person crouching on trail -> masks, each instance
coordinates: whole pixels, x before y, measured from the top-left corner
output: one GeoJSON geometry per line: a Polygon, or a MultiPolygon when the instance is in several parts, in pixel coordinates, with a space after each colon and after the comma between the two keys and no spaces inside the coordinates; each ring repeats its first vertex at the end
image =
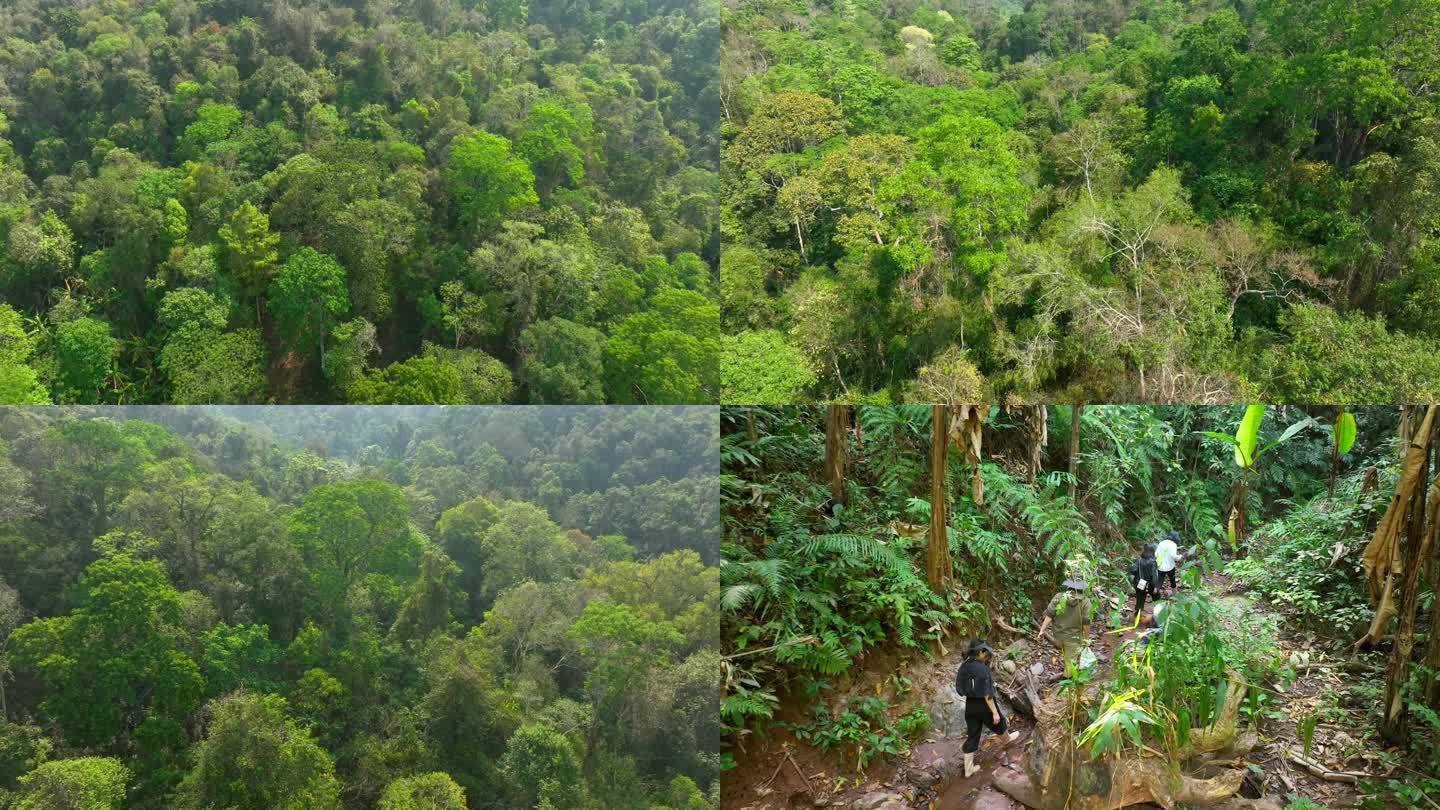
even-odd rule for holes
{"type": "Polygon", "coordinates": [[[1091,612],[1091,603],[1087,593],[1087,582],[1081,575],[1070,575],[1063,583],[1065,590],[1053,596],[1044,612],[1042,622],[1036,635],[1037,642],[1042,639],[1053,620],[1054,628],[1052,637],[1060,651],[1063,663],[1073,663],[1088,637],[1088,625],[1091,612]]]}
{"type": "Polygon", "coordinates": [[[1160,583],[1162,590],[1167,580],[1169,584],[1168,593],[1172,594],[1179,589],[1176,580],[1176,572],[1177,564],[1184,559],[1183,553],[1179,551],[1177,543],[1179,536],[1177,530],[1171,529],[1167,533],[1163,540],[1156,546],[1155,553],[1156,564],[1160,575],[1160,583]]]}
{"type": "MultiPolygon", "coordinates": [[[[966,699],[965,712],[967,735],[962,751],[964,755],[964,776],[968,778],[978,771],[979,767],[974,762],[974,756],[979,747],[983,727],[988,726],[995,734],[1005,734],[1007,730],[1006,718],[999,711],[994,681],[989,665],[994,653],[993,649],[981,639],[973,639],[967,651],[966,659],[957,672],[956,681],[956,692],[966,699]]],[[[1006,739],[1007,744],[1019,737],[1019,731],[1009,733],[1006,739]]]]}
{"type": "Polygon", "coordinates": [[[1142,617],[1140,624],[1141,630],[1135,639],[1139,649],[1143,649],[1162,638],[1165,625],[1170,616],[1169,603],[1157,603],[1150,614],[1142,617]]]}
{"type": "Polygon", "coordinates": [[[1155,593],[1159,587],[1160,576],[1155,557],[1155,548],[1147,544],[1143,549],[1139,559],[1129,567],[1129,577],[1135,589],[1136,606],[1134,618],[1132,623],[1138,626],[1139,620],[1143,612],[1147,596],[1155,593]]]}

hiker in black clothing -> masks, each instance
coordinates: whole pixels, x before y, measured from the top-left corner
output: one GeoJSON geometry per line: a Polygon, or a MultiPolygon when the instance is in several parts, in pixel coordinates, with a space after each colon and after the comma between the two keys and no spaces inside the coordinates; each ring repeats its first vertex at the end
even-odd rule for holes
{"type": "MultiPolygon", "coordinates": [[[[957,672],[955,690],[966,699],[965,714],[967,729],[967,737],[962,749],[964,756],[964,776],[968,778],[980,769],[974,763],[974,756],[979,747],[983,727],[988,726],[994,733],[1005,734],[1007,729],[1006,718],[1000,713],[992,674],[989,665],[994,653],[993,649],[981,639],[973,639],[967,651],[966,659],[957,672]]],[[[1019,737],[1019,732],[1011,732],[1006,739],[1007,743],[1019,737]]]]}
{"type": "Polygon", "coordinates": [[[1135,590],[1136,604],[1136,609],[1133,622],[1138,625],[1140,617],[1143,612],[1147,596],[1157,592],[1160,585],[1160,574],[1156,563],[1154,547],[1148,544],[1143,547],[1141,555],[1136,562],[1132,564],[1129,570],[1129,578],[1135,590]]]}

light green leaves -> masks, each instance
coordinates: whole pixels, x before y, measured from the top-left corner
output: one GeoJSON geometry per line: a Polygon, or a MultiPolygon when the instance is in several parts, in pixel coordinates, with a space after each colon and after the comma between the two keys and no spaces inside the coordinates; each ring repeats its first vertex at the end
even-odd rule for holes
{"type": "Polygon", "coordinates": [[[1260,447],[1258,451],[1255,449],[1260,425],[1263,420],[1265,406],[1261,404],[1249,404],[1235,436],[1213,431],[1201,431],[1202,435],[1221,440],[1233,446],[1236,465],[1247,470],[1252,468],[1257,460],[1271,450],[1287,441],[1303,430],[1315,424],[1314,419],[1309,417],[1291,425],[1276,439],[1260,447]]]}
{"type": "Polygon", "coordinates": [[[48,762],[19,778],[20,790],[12,806],[18,810],[112,810],[120,807],[124,799],[131,776],[130,772],[119,759],[106,757],[76,757],[48,762]]]}
{"type": "Polygon", "coordinates": [[[1264,413],[1264,406],[1260,404],[1251,404],[1247,407],[1236,434],[1235,459],[1237,465],[1246,468],[1252,466],[1254,461],[1254,450],[1264,413]]]}
{"type": "Polygon", "coordinates": [[[490,229],[512,210],[538,203],[533,172],[527,162],[514,154],[510,141],[501,136],[482,131],[455,139],[444,173],[445,185],[462,219],[473,228],[483,231],[490,229]]]}
{"type": "Polygon", "coordinates": [[[280,330],[291,342],[292,348],[304,352],[312,344],[316,346],[323,361],[324,336],[349,309],[350,303],[346,286],[346,271],[330,256],[306,247],[291,255],[276,275],[270,287],[270,306],[280,330]]]}
{"type": "Polygon", "coordinates": [[[1136,747],[1142,744],[1142,725],[1159,725],[1158,721],[1134,700],[1144,694],[1144,690],[1133,690],[1114,696],[1103,712],[1083,731],[1078,739],[1080,745],[1090,745],[1096,756],[1120,752],[1127,740],[1136,747]]]}
{"type": "Polygon", "coordinates": [[[1309,757],[1313,742],[1316,723],[1318,718],[1318,714],[1311,713],[1300,720],[1297,726],[1297,731],[1300,736],[1303,747],[1303,755],[1309,757]]]}
{"type": "Polygon", "coordinates": [[[1338,456],[1347,454],[1352,447],[1356,439],[1357,430],[1354,414],[1348,411],[1342,411],[1336,418],[1333,427],[1332,436],[1334,452],[1338,456]]]}

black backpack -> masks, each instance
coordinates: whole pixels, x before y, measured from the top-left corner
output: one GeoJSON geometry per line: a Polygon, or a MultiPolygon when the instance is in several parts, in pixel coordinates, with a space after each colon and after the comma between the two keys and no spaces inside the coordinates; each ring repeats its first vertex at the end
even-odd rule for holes
{"type": "Polygon", "coordinates": [[[987,691],[982,685],[986,682],[988,671],[984,664],[978,660],[973,658],[965,661],[957,672],[955,687],[957,694],[966,698],[983,698],[988,696],[987,691]]]}
{"type": "Polygon", "coordinates": [[[1141,556],[1129,569],[1130,577],[1132,583],[1139,579],[1143,579],[1147,584],[1146,591],[1153,592],[1158,590],[1160,582],[1159,569],[1154,559],[1141,556]]]}

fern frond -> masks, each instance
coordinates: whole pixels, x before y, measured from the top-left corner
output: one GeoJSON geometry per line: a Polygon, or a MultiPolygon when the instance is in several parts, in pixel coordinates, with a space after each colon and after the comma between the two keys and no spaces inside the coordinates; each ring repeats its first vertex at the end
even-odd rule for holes
{"type": "Polygon", "coordinates": [[[751,601],[755,594],[759,590],[759,586],[753,583],[746,583],[727,587],[722,590],[721,601],[721,609],[730,612],[736,612],[751,601]]]}
{"type": "Polygon", "coordinates": [[[902,557],[882,541],[856,534],[823,534],[813,536],[801,543],[800,551],[807,556],[814,557],[823,554],[831,554],[878,567],[888,572],[913,571],[913,567],[910,561],[902,557]]]}

